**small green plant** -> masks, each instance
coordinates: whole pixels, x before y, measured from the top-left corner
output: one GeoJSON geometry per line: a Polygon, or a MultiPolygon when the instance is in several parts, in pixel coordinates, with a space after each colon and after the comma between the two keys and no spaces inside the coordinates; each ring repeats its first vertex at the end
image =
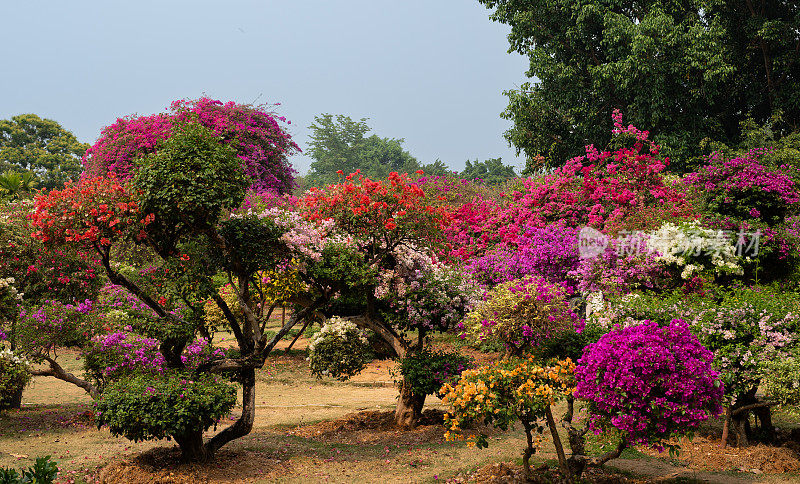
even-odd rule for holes
{"type": "Polygon", "coordinates": [[[56,463],[50,460],[50,456],[46,456],[37,458],[33,466],[23,471],[20,475],[15,468],[0,468],[0,484],[52,484],[58,473],[58,468],[56,463]]]}

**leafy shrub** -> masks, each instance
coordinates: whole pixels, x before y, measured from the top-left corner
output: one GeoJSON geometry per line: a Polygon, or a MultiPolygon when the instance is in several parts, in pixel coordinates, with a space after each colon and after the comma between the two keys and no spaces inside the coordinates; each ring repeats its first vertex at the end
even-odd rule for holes
{"type": "Polygon", "coordinates": [[[31,381],[30,367],[30,363],[23,357],[17,355],[9,349],[2,349],[0,352],[0,410],[10,408],[14,402],[15,396],[31,381]]]}
{"type": "Polygon", "coordinates": [[[149,375],[136,375],[114,382],[106,388],[97,404],[97,424],[108,426],[113,436],[121,435],[136,442],[146,440],[181,437],[189,435],[197,430],[205,431],[229,413],[236,402],[236,387],[209,375],[193,378],[175,372],[156,377],[149,375]]]}
{"type": "Polygon", "coordinates": [[[399,361],[399,372],[403,382],[410,385],[412,393],[420,395],[429,395],[437,393],[445,383],[452,383],[458,379],[462,372],[474,366],[474,361],[471,357],[454,352],[439,351],[426,349],[410,353],[404,358],[399,361]]]}
{"type": "Polygon", "coordinates": [[[674,320],[664,327],[652,321],[627,328],[616,328],[600,338],[599,342],[588,345],[575,370],[577,383],[574,395],[589,402],[590,424],[598,432],[611,425],[624,433],[627,441],[661,448],[670,438],[692,430],[709,417],[721,413],[721,403],[724,389],[718,374],[712,367],[713,356],[690,331],[688,324],[680,320],[674,320]]]}
{"type": "Polygon", "coordinates": [[[550,283],[539,277],[529,276],[521,279],[501,284],[485,295],[484,300],[463,320],[464,337],[468,336],[476,342],[492,339],[500,341],[511,355],[519,355],[561,332],[574,329],[582,330],[582,323],[570,308],[566,296],[566,291],[562,286],[550,283]]]}
{"type": "Polygon", "coordinates": [[[50,460],[50,456],[46,456],[37,458],[33,466],[25,470],[20,474],[13,468],[0,468],[0,484],[52,484],[58,474],[58,468],[56,463],[50,460]]]}
{"type": "Polygon", "coordinates": [[[795,349],[789,357],[777,359],[770,359],[761,362],[761,373],[763,374],[762,387],[764,392],[786,409],[796,415],[800,415],[800,350],[795,349]]]}
{"type": "Polygon", "coordinates": [[[369,360],[369,345],[367,337],[355,324],[337,317],[333,317],[327,320],[320,331],[313,336],[308,346],[308,356],[311,372],[318,377],[329,376],[341,380],[346,380],[361,371],[369,360]]]}

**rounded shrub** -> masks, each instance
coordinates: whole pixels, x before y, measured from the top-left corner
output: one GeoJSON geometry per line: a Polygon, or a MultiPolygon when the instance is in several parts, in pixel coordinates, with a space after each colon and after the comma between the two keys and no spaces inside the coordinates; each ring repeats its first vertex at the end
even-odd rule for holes
{"type": "Polygon", "coordinates": [[[588,401],[591,427],[598,433],[605,428],[613,427],[622,431],[628,442],[649,445],[660,448],[672,437],[691,431],[711,416],[720,414],[722,410],[723,387],[718,374],[712,367],[713,354],[702,346],[684,321],[676,319],[664,326],[648,321],[640,325],[614,329],[600,338],[598,342],[588,345],[575,370],[576,382],[575,397],[588,401]]]}
{"type": "Polygon", "coordinates": [[[369,351],[370,347],[367,337],[355,324],[339,317],[334,317],[327,320],[320,331],[313,336],[308,346],[308,358],[311,372],[318,377],[327,376],[342,380],[346,380],[361,371],[370,359],[369,351]]]}
{"type": "Polygon", "coordinates": [[[146,440],[170,438],[179,438],[190,435],[198,430],[204,431],[215,425],[223,417],[229,414],[236,402],[236,389],[233,385],[215,377],[205,376],[192,379],[185,374],[171,373],[155,377],[148,375],[137,375],[122,379],[111,384],[106,388],[97,404],[97,424],[108,426],[113,435],[125,437],[136,442],[146,440]]]}

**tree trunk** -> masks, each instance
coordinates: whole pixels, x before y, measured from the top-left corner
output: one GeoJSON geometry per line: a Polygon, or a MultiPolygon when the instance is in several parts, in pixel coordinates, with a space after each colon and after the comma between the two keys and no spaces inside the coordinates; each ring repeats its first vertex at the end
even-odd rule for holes
{"type": "Polygon", "coordinates": [[[524,451],[523,456],[523,464],[525,476],[526,481],[532,482],[533,477],[530,465],[530,458],[534,452],[532,434],[532,427],[527,421],[523,420],[523,427],[525,431],[527,445],[524,451]]]}
{"type": "Polygon", "coordinates": [[[545,411],[547,423],[550,430],[554,446],[556,450],[560,468],[567,482],[573,482],[571,470],[566,458],[561,441],[550,406],[547,406],[545,411]]]}
{"type": "Polygon", "coordinates": [[[205,450],[208,454],[208,458],[212,458],[215,452],[224,445],[233,440],[249,434],[253,427],[255,415],[255,370],[251,368],[242,369],[240,373],[243,390],[243,401],[242,414],[233,425],[221,431],[207,442],[205,446],[205,450]]]}
{"type": "Polygon", "coordinates": [[[421,416],[422,409],[425,401],[426,395],[420,395],[413,392],[410,386],[404,382],[402,385],[395,413],[395,423],[397,427],[405,429],[415,428],[421,416]]]}
{"type": "Polygon", "coordinates": [[[203,434],[201,429],[194,429],[182,435],[173,436],[181,451],[181,462],[206,462],[212,455],[207,450],[203,443],[203,434]]]}

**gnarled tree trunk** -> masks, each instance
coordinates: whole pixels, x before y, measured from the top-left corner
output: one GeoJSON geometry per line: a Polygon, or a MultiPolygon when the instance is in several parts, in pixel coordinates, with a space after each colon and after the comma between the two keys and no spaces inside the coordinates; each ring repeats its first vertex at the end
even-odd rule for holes
{"type": "Polygon", "coordinates": [[[420,395],[412,391],[411,386],[404,382],[401,387],[395,412],[395,425],[400,428],[408,429],[416,427],[422,413],[422,409],[427,395],[420,395]]]}

